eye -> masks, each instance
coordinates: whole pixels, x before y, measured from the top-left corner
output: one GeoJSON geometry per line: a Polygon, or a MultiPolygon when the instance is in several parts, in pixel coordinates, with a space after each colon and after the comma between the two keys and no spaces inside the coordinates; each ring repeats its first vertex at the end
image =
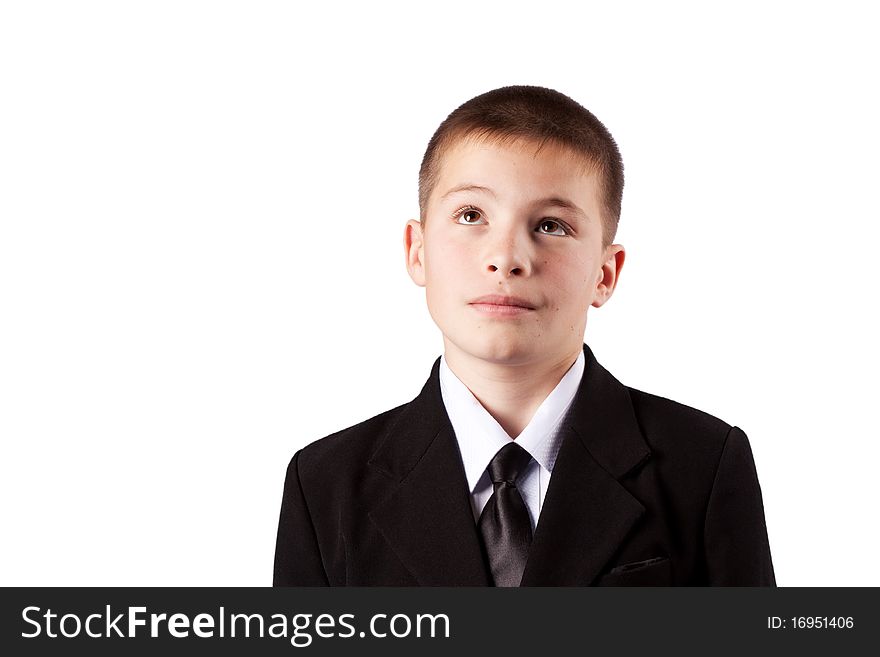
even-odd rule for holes
{"type": "MultiPolygon", "coordinates": [[[[457,220],[461,219],[461,218],[470,216],[477,215],[481,216],[481,212],[475,208],[468,206],[464,206],[455,211],[452,216],[457,220]]],[[[466,220],[464,222],[456,221],[459,223],[463,223],[463,225],[474,225],[474,222],[466,220]]]]}
{"type": "MultiPolygon", "coordinates": [[[[485,221],[478,223],[478,220],[482,219],[482,212],[473,206],[463,206],[455,211],[451,216],[459,225],[480,225],[485,221]]],[[[561,222],[554,219],[543,219],[538,225],[538,232],[545,235],[556,236],[566,236],[571,234],[570,230],[561,222]],[[549,230],[545,232],[546,226],[550,226],[549,230]]]]}
{"type": "Polygon", "coordinates": [[[542,219],[540,224],[537,225],[543,232],[544,226],[550,226],[550,232],[544,233],[546,235],[558,235],[563,236],[568,235],[568,232],[562,224],[553,219],[542,219]]]}

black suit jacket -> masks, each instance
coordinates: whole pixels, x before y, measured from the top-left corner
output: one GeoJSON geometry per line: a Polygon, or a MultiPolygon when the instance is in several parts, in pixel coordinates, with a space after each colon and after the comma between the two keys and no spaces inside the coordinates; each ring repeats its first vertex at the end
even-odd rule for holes
{"type": "MultiPolygon", "coordinates": [[[[525,567],[521,586],[667,586],[672,585],[775,586],[761,493],[748,438],[743,431],[699,410],[624,386],[598,363],[585,343],[585,371],[570,410],[563,423],[562,441],[525,567]]],[[[287,469],[278,529],[273,584],[293,586],[489,586],[489,573],[471,508],[468,486],[457,443],[440,394],[438,358],[420,394],[412,401],[297,450],[287,469]]]]}

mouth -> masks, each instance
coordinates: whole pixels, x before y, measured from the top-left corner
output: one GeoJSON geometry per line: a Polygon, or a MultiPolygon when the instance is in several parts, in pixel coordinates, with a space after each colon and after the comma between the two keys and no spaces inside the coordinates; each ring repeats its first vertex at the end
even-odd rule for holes
{"type": "Polygon", "coordinates": [[[508,316],[524,314],[535,310],[535,305],[528,300],[519,297],[499,295],[487,295],[473,300],[468,304],[473,308],[483,313],[501,316],[508,316]]]}

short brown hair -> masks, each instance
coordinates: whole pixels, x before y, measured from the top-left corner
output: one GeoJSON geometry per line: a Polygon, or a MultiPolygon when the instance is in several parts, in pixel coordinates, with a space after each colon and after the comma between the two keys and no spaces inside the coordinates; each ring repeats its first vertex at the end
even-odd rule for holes
{"type": "Polygon", "coordinates": [[[425,224],[428,200],[439,178],[443,156],[459,141],[466,138],[485,139],[500,142],[526,140],[539,142],[539,148],[549,141],[566,147],[582,158],[586,169],[592,168],[599,176],[602,198],[603,247],[611,244],[616,233],[620,216],[624,179],[622,159],[617,145],[607,128],[588,110],[569,97],[555,90],[538,86],[519,85],[502,87],[476,96],[455,109],[439,126],[430,140],[422,161],[419,174],[419,195],[420,221],[425,224]]]}

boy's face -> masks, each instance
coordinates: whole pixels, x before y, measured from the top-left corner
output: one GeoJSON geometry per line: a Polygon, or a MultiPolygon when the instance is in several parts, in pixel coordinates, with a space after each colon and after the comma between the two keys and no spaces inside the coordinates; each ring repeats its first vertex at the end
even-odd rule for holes
{"type": "Polygon", "coordinates": [[[417,220],[406,222],[405,239],[408,272],[416,284],[425,287],[429,312],[442,333],[449,359],[475,358],[487,362],[510,365],[556,365],[575,356],[582,346],[589,306],[600,306],[611,296],[624,260],[624,247],[615,244],[603,249],[599,181],[594,173],[583,173],[580,161],[566,149],[548,142],[536,155],[537,143],[523,140],[509,146],[469,139],[459,141],[443,159],[440,177],[428,201],[425,230],[417,220]],[[487,294],[520,298],[529,308],[475,303],[487,294]],[[467,186],[478,186],[485,189],[458,189],[467,186]]]}

